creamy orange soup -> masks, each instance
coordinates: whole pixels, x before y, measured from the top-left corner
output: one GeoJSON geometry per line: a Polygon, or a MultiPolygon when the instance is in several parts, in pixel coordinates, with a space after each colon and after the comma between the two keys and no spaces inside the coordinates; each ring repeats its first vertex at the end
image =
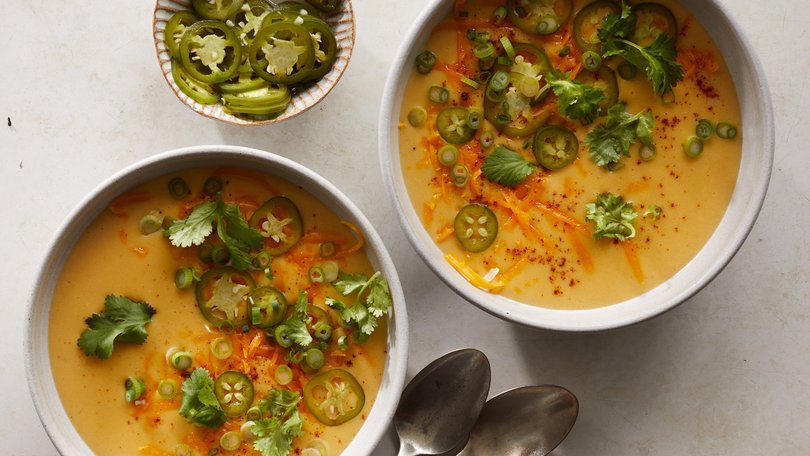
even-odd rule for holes
{"type": "MultiPolygon", "coordinates": [[[[557,90],[547,86],[550,76],[542,71],[536,78],[548,95],[537,103],[533,97],[528,111],[499,119],[487,115],[479,130],[461,118],[461,127],[475,131],[471,139],[457,144],[457,163],[467,168],[467,177],[454,182],[454,167],[440,161],[439,152],[448,142],[440,134],[437,118],[446,107],[457,106],[482,110],[497,67],[491,69],[488,83],[474,52],[492,45],[495,56],[505,56],[499,65],[509,74],[510,87],[516,87],[516,62],[525,60],[518,51],[512,59],[504,48],[520,49],[520,43],[529,43],[545,52],[553,69],[567,79],[585,78],[583,84],[601,88],[601,76],[589,76],[575,35],[574,17],[592,2],[574,0],[567,20],[561,13],[559,30],[547,35],[528,34],[506,17],[500,25],[494,25],[493,13],[498,7],[519,5],[554,17],[567,1],[522,1],[469,0],[456,2],[453,12],[432,32],[423,49],[434,52],[437,62],[426,75],[415,66],[405,89],[399,134],[401,164],[410,198],[428,233],[445,254],[445,259],[475,286],[526,303],[556,309],[578,309],[605,306],[636,296],[664,282],[694,257],[715,230],[729,202],[737,176],[741,151],[741,137],[726,130],[704,140],[701,154],[685,154],[684,143],[695,134],[699,119],[739,127],[740,114],[734,86],[725,62],[700,22],[675,1],[660,1],[676,18],[676,59],[683,71],[683,79],[669,92],[657,94],[642,70],[629,80],[619,75],[623,57],[603,58],[600,70],[616,74],[619,101],[627,114],[651,112],[655,155],[643,150],[639,139],[634,141],[627,156],[621,156],[619,163],[600,167],[590,155],[587,135],[606,123],[607,105],[590,123],[572,119],[559,107],[557,90]],[[543,168],[533,152],[534,134],[519,137],[494,122],[543,116],[541,127],[555,125],[570,130],[578,140],[578,158],[557,171],[543,168]],[[586,219],[587,205],[606,192],[630,202],[637,216],[632,223],[634,236],[624,239],[595,237],[596,222],[586,219]],[[497,218],[498,231],[493,243],[480,253],[466,250],[454,221],[460,210],[471,203],[488,207],[497,218]],[[511,188],[488,177],[482,167],[498,145],[508,147],[533,168],[527,177],[511,188]],[[442,87],[448,91],[447,103],[429,100],[430,87],[440,95],[442,87]],[[426,108],[426,120],[421,124],[413,117],[420,106],[426,108]],[[487,132],[492,132],[494,145],[485,144],[487,132]]],[[[584,20],[594,38],[604,22],[584,20]]],[[[637,24],[649,33],[650,23],[639,18],[637,24]]],[[[620,11],[617,1],[611,10],[620,11]]]]}
{"type": "MultiPolygon", "coordinates": [[[[344,296],[327,278],[319,281],[315,267],[322,267],[328,277],[337,273],[328,266],[338,266],[341,274],[362,274],[369,279],[375,274],[362,248],[363,237],[351,224],[342,222],[328,207],[300,188],[285,181],[240,169],[198,169],[156,179],[119,197],[90,225],[66,261],[54,294],[49,325],[50,358],[56,385],[67,414],[88,446],[98,455],[207,455],[216,448],[221,455],[226,449],[221,440],[226,431],[238,436],[236,447],[237,454],[257,454],[247,420],[271,419],[267,413],[257,418],[254,408],[275,389],[284,389],[303,397],[282,419],[288,419],[294,410],[303,422],[301,433],[293,438],[290,454],[339,455],[361,427],[375,399],[381,380],[386,350],[386,317],[379,317],[378,326],[366,343],[357,343],[351,327],[342,325],[340,313],[324,303],[331,297],[352,307],[359,298],[356,292],[344,296]],[[214,324],[202,314],[195,295],[199,282],[181,290],[174,282],[178,268],[197,268],[196,275],[215,268],[197,246],[175,248],[161,230],[144,235],[139,228],[141,217],[152,212],[159,220],[167,217],[184,218],[200,203],[217,199],[200,191],[209,176],[216,176],[222,181],[222,201],[236,205],[248,221],[269,198],[284,195],[300,210],[303,237],[286,252],[273,255],[268,269],[252,267],[247,271],[256,284],[248,289],[242,280],[232,279],[219,293],[236,293],[236,320],[249,310],[254,295],[245,292],[268,286],[281,292],[289,304],[281,322],[269,328],[259,327],[265,311],[243,325],[214,324]],[[193,371],[203,367],[214,381],[229,370],[245,374],[255,388],[254,399],[248,404],[235,404],[243,410],[214,428],[194,422],[178,413],[185,393],[159,395],[158,386],[162,380],[182,388],[193,371]],[[76,341],[88,327],[84,319],[102,312],[108,294],[148,303],[156,312],[145,326],[148,336],[143,345],[115,340],[112,354],[107,359],[85,354],[76,341]],[[343,410],[313,411],[304,390],[318,374],[342,368],[358,382],[366,401],[358,401],[353,386],[339,379],[334,384],[348,389],[343,410]],[[275,337],[274,328],[290,322],[301,290],[307,291],[306,330],[313,338],[309,346],[319,348],[324,364],[319,368],[316,351],[312,366],[304,356],[309,347],[283,348],[275,337]],[[129,377],[144,380],[145,392],[130,403],[125,398],[125,381],[129,377]],[[192,193],[181,199],[172,198],[167,190],[169,180],[182,176],[192,193]],[[191,366],[181,370],[167,362],[167,352],[186,351],[191,357],[191,366]],[[322,321],[327,313],[332,335],[314,330],[315,320],[322,321]],[[340,421],[349,419],[342,424],[320,422],[315,413],[340,421]],[[217,353],[212,352],[212,341],[221,344],[217,353]]],[[[253,250],[251,256],[276,244],[265,237],[262,248],[253,250]]],[[[205,244],[222,244],[214,233],[205,240],[205,244]]],[[[313,399],[316,407],[326,402],[323,396],[313,399]]],[[[203,307],[215,301],[205,294],[203,307]]],[[[288,225],[281,232],[291,236],[288,225]]]]}

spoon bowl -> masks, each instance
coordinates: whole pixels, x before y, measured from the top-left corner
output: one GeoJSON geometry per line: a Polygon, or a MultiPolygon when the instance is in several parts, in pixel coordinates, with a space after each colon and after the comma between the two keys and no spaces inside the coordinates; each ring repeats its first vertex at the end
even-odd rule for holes
{"type": "Polygon", "coordinates": [[[488,455],[511,456],[545,456],[561,443],[569,433],[577,418],[579,406],[577,398],[565,388],[551,385],[519,387],[499,395],[487,401],[470,435],[467,444],[458,456],[484,456],[488,455]]]}
{"type": "Polygon", "coordinates": [[[432,362],[416,375],[404,390],[394,418],[394,426],[400,438],[400,447],[399,456],[430,455],[439,455],[461,447],[467,439],[486,401],[490,387],[491,371],[488,359],[482,352],[474,349],[464,349],[449,353],[432,362]]]}

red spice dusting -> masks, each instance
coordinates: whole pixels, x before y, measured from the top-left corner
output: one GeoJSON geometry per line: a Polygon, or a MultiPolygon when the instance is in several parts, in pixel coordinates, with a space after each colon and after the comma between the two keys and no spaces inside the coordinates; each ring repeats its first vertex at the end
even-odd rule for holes
{"type": "Polygon", "coordinates": [[[696,84],[701,92],[708,98],[713,99],[719,98],[719,94],[714,86],[710,82],[706,76],[702,73],[698,73],[695,78],[696,84]]]}

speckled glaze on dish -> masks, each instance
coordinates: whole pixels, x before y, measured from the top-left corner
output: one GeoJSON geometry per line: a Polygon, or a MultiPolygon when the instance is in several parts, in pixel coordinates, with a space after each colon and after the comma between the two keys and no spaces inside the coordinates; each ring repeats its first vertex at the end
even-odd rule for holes
{"type": "Polygon", "coordinates": [[[367,236],[365,249],[373,267],[381,271],[388,281],[394,304],[388,318],[388,351],[378,396],[362,427],[343,453],[347,455],[369,455],[389,428],[405,382],[408,348],[408,325],[404,297],[394,264],[378,235],[368,220],[342,192],[316,173],[292,161],[268,152],[243,147],[227,146],[196,146],[162,153],[130,166],[107,180],[88,195],[68,217],[49,246],[42,266],[39,271],[30,297],[25,331],[24,350],[29,390],[43,426],[59,452],[66,455],[93,455],[74,428],[61,403],[53,378],[48,352],[48,325],[52,296],[63,265],[74,245],[93,220],[118,196],[128,190],[165,174],[191,168],[226,165],[247,168],[297,184],[331,208],[338,216],[355,224],[367,236]]]}
{"type": "Polygon", "coordinates": [[[426,264],[449,286],[468,301],[495,316],[529,326],[552,330],[585,332],[612,329],[646,320],[673,308],[685,301],[706,286],[728,263],[746,239],[759,213],[768,187],[774,154],[774,124],[771,99],[762,68],[752,49],[722,6],[713,0],[681,0],[680,4],[690,11],[709,33],[730,67],[742,114],[742,157],[736,183],[728,208],[713,235],[696,256],[673,277],[646,293],[610,306],[585,310],[557,310],[529,305],[475,288],[444,260],[443,253],[424,228],[408,194],[399,157],[398,125],[404,91],[416,55],[421,52],[431,32],[451,11],[454,0],[433,0],[417,19],[406,36],[391,68],[384,91],[379,123],[379,148],[384,181],[390,195],[394,201],[404,229],[409,239],[426,264]]]}
{"type": "Polygon", "coordinates": [[[332,27],[337,43],[337,57],[331,71],[305,90],[295,92],[286,110],[276,118],[265,120],[251,120],[232,115],[224,111],[221,104],[202,104],[192,99],[180,91],[171,74],[171,60],[165,44],[163,32],[167,22],[174,13],[180,10],[191,10],[191,0],[157,0],[154,11],[152,26],[155,48],[162,74],[175,95],[188,107],[203,116],[236,125],[264,125],[279,122],[296,116],[308,110],[329,94],[339,81],[348,66],[355,42],[355,23],[351,0],[344,0],[341,11],[324,19],[332,27]]]}

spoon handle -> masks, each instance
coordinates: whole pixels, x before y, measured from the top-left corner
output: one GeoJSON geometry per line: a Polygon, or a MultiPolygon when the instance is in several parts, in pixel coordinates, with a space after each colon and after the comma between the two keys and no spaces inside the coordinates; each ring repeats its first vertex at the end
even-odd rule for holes
{"type": "Polygon", "coordinates": [[[418,455],[418,454],[413,446],[406,442],[401,442],[398,454],[398,456],[414,456],[418,455]]]}

